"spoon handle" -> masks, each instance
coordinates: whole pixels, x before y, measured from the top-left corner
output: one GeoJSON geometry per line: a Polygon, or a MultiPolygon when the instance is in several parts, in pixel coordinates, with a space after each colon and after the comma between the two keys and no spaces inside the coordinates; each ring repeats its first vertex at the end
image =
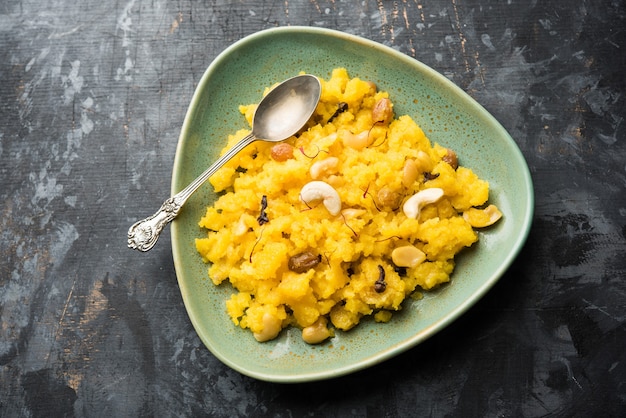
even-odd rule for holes
{"type": "Polygon", "coordinates": [[[213,174],[235,155],[257,139],[252,133],[251,133],[238,142],[199,176],[180,192],[166,200],[155,214],[137,222],[130,227],[128,233],[128,248],[135,249],[145,252],[151,249],[155,244],[158,239],[160,234],[166,225],[176,218],[182,207],[191,195],[213,174]]]}

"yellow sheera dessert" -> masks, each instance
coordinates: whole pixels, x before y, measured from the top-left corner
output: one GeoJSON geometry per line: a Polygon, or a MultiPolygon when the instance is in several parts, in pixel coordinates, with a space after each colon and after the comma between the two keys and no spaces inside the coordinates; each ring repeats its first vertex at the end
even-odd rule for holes
{"type": "MultiPolygon", "coordinates": [[[[335,329],[348,330],[357,325],[364,315],[373,315],[376,321],[387,322],[408,296],[450,281],[456,253],[478,241],[474,228],[492,225],[502,216],[494,205],[487,206],[490,186],[467,168],[459,165],[454,151],[430,142],[418,125],[408,115],[394,119],[393,105],[386,92],[378,91],[373,83],[349,76],[345,69],[337,68],[328,81],[322,80],[321,99],[311,120],[302,132],[279,144],[254,142],[212,176],[210,180],[216,191],[223,193],[200,220],[199,225],[208,230],[206,237],[197,239],[196,246],[205,261],[211,263],[208,273],[215,286],[228,279],[236,291],[226,303],[226,309],[235,324],[251,330],[258,342],[276,338],[282,329],[289,326],[299,327],[306,343],[319,343],[332,336],[335,329]]],[[[250,131],[243,129],[230,136],[224,153],[250,131]]],[[[250,125],[257,105],[249,105],[240,108],[250,125]]]]}

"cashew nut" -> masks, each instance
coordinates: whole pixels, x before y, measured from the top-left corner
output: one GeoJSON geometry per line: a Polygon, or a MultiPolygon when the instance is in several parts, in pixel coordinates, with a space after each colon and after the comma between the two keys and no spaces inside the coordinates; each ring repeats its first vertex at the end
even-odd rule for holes
{"type": "Polygon", "coordinates": [[[413,268],[417,266],[423,262],[426,258],[425,253],[419,249],[411,245],[406,245],[394,249],[391,254],[393,263],[399,267],[404,267],[413,268]]]}
{"type": "Polygon", "coordinates": [[[403,167],[402,174],[402,184],[406,187],[412,186],[418,177],[418,168],[415,160],[411,159],[407,159],[403,167]]]}
{"type": "Polygon", "coordinates": [[[360,150],[364,148],[369,145],[369,131],[365,130],[358,134],[354,134],[350,131],[344,130],[341,135],[343,140],[344,145],[357,150],[360,150]]]}
{"type": "Polygon", "coordinates": [[[327,327],[327,320],[325,317],[321,316],[315,323],[309,326],[302,329],[302,337],[305,342],[309,344],[316,344],[320,343],[332,335],[331,334],[327,327]]]}
{"type": "Polygon", "coordinates": [[[414,159],[418,171],[423,172],[427,172],[431,171],[433,167],[433,163],[430,157],[425,151],[421,150],[417,153],[415,160],[414,159]]]}
{"type": "Polygon", "coordinates": [[[348,220],[352,219],[357,218],[367,213],[366,210],[362,209],[348,208],[341,211],[342,214],[345,219],[348,220]]]}
{"type": "Polygon", "coordinates": [[[328,158],[315,162],[310,168],[310,174],[313,179],[319,179],[322,175],[330,173],[337,167],[339,163],[339,159],[336,157],[328,157],[328,158]]]}
{"type": "Polygon", "coordinates": [[[262,319],[263,328],[261,332],[256,332],[253,334],[255,338],[258,342],[263,342],[271,340],[277,337],[281,329],[281,321],[269,313],[264,313],[262,319]]]}
{"type": "Polygon", "coordinates": [[[486,227],[492,225],[499,220],[502,216],[502,214],[495,205],[491,204],[484,209],[471,208],[463,213],[463,217],[472,227],[477,228],[486,227]]]}
{"type": "Polygon", "coordinates": [[[411,218],[416,219],[418,218],[421,210],[425,205],[437,202],[443,195],[444,193],[441,188],[429,188],[421,191],[417,193],[412,196],[404,203],[403,207],[403,211],[407,217],[411,218]]]}
{"type": "Polygon", "coordinates": [[[322,200],[324,205],[331,215],[335,216],[339,214],[341,210],[341,201],[339,195],[335,189],[327,183],[322,181],[312,181],[303,186],[300,193],[300,199],[307,205],[313,201],[322,200]]]}

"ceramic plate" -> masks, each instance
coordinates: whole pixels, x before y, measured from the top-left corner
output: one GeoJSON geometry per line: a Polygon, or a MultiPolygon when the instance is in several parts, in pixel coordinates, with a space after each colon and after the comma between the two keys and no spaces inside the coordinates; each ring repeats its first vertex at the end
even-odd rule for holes
{"type": "Polygon", "coordinates": [[[377,43],[336,31],[303,27],[283,27],[259,32],[232,45],[215,59],[201,79],[186,115],[175,158],[171,193],[177,193],[214,161],[225,144],[228,135],[247,125],[237,105],[259,102],[265,87],[296,75],[301,71],[329,80],[332,68],[345,67],[351,76],[375,82],[379,89],[389,91],[396,115],[408,114],[420,125],[432,141],[456,150],[462,163],[490,182],[490,199],[503,213],[503,219],[493,227],[479,233],[479,242],[457,257],[457,266],[449,284],[429,293],[420,301],[406,300],[401,312],[394,315],[388,324],[379,324],[367,319],[350,332],[337,331],[336,336],[322,345],[312,346],[302,342],[298,329],[287,329],[275,340],[259,344],[250,332],[235,326],[225,311],[225,302],[233,291],[227,283],[215,287],[206,275],[208,267],[195,250],[194,239],[207,233],[196,225],[208,206],[216,197],[208,181],[190,200],[172,226],[172,244],[176,271],[185,306],[198,335],[213,354],[235,370],[258,379],[279,382],[298,382],[324,379],[351,373],[383,361],[421,343],[451,323],[482,297],[496,282],[510,265],[520,250],[530,229],[533,209],[533,190],[529,170],[516,144],[501,125],[482,107],[445,77],[410,57],[377,43]]]}

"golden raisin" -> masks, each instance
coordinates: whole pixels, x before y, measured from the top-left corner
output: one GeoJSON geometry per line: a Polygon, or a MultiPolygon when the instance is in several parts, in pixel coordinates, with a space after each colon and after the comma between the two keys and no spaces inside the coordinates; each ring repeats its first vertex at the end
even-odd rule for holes
{"type": "Polygon", "coordinates": [[[456,154],[453,150],[449,149],[447,149],[447,153],[446,154],[442,159],[443,161],[447,163],[455,170],[458,168],[458,159],[456,154]]]}
{"type": "Polygon", "coordinates": [[[378,202],[382,207],[394,210],[400,206],[403,196],[399,193],[387,187],[382,187],[377,194],[378,202]]]}
{"type": "Polygon", "coordinates": [[[393,106],[391,100],[387,98],[382,98],[377,101],[372,110],[372,118],[375,123],[386,125],[393,119],[393,106]]]}
{"type": "Polygon", "coordinates": [[[271,149],[271,158],[278,162],[283,162],[289,159],[293,158],[293,146],[287,143],[281,143],[274,145],[271,149]]]}

